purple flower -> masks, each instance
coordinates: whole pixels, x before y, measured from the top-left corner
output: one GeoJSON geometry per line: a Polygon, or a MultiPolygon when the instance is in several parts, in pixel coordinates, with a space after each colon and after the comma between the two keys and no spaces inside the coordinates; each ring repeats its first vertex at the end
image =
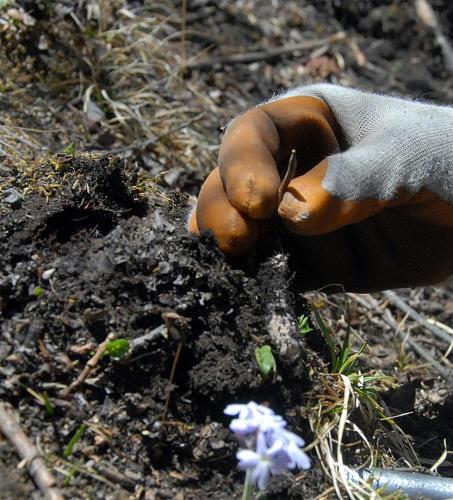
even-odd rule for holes
{"type": "Polygon", "coordinates": [[[266,431],[275,428],[282,428],[286,426],[286,423],[282,417],[277,415],[269,408],[265,406],[256,404],[255,402],[250,402],[246,404],[230,404],[225,408],[224,413],[231,416],[238,415],[238,418],[232,420],[229,427],[232,431],[240,436],[256,432],[257,430],[266,431]]]}
{"type": "Polygon", "coordinates": [[[275,474],[280,474],[287,470],[292,460],[284,448],[283,442],[278,440],[273,443],[271,447],[267,447],[265,438],[262,433],[258,433],[256,441],[256,452],[248,449],[238,451],[236,456],[239,461],[239,467],[244,470],[251,470],[251,484],[257,484],[260,490],[264,490],[266,486],[270,473],[275,474]]]}
{"type": "Polygon", "coordinates": [[[238,437],[240,442],[248,448],[239,450],[236,455],[241,469],[249,471],[251,484],[257,484],[260,490],[264,489],[271,474],[281,474],[287,470],[296,468],[303,469],[310,469],[310,459],[301,448],[305,443],[303,439],[295,434],[285,429],[286,421],[280,416],[275,414],[271,409],[253,402],[246,404],[232,404],[227,406],[224,411],[227,415],[238,416],[230,423],[230,428],[238,437]]]}

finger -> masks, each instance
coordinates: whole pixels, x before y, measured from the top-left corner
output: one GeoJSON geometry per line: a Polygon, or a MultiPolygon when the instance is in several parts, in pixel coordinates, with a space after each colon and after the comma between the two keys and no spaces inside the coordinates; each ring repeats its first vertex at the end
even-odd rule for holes
{"type": "MultiPolygon", "coordinates": [[[[227,254],[234,256],[243,255],[251,250],[257,241],[259,234],[258,222],[251,219],[236,210],[230,203],[224,191],[220,176],[219,169],[215,168],[211,173],[206,180],[201,189],[198,200],[196,210],[196,230],[203,231],[211,230],[220,249],[227,254]]],[[[195,228],[195,221],[191,227],[195,228]]]]}
{"type": "Polygon", "coordinates": [[[219,167],[224,187],[231,204],[240,211],[256,219],[270,218],[277,208],[277,192],[292,149],[296,149],[298,153],[298,163],[303,170],[314,165],[326,156],[338,150],[338,144],[334,131],[335,123],[332,115],[326,104],[317,98],[299,96],[274,101],[255,108],[234,120],[227,130],[219,152],[219,167]]]}
{"type": "Polygon", "coordinates": [[[297,234],[306,235],[322,235],[348,225],[358,223],[381,211],[387,207],[402,203],[404,199],[392,200],[381,200],[367,199],[360,201],[342,200],[335,197],[321,186],[328,167],[328,160],[325,159],[307,173],[294,179],[289,185],[287,190],[278,209],[278,214],[284,221],[289,230],[297,234]]]}
{"type": "Polygon", "coordinates": [[[280,182],[280,177],[276,160],[279,151],[280,143],[278,132],[270,117],[259,108],[255,108],[235,120],[227,130],[219,152],[219,166],[226,193],[231,204],[238,210],[255,219],[261,219],[270,218],[276,209],[277,199],[277,192],[280,182]]]}

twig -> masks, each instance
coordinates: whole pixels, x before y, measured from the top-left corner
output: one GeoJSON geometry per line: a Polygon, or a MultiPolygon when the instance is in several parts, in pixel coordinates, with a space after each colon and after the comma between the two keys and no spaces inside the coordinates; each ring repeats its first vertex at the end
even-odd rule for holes
{"type": "MultiPolygon", "coordinates": [[[[20,152],[11,145],[1,140],[0,141],[0,145],[1,145],[10,149],[14,152],[14,154],[18,156],[19,158],[24,159],[26,159],[19,153],[20,152]]],[[[6,151],[5,154],[7,154],[6,151]]]]}
{"type": "Polygon", "coordinates": [[[180,55],[180,61],[179,74],[180,78],[184,73],[184,71],[186,60],[186,44],[187,12],[187,0],[182,0],[181,11],[181,22],[180,55]]]}
{"type": "Polygon", "coordinates": [[[453,336],[453,328],[452,328],[437,320],[432,318],[427,318],[427,322],[430,324],[434,325],[439,328],[439,329],[444,330],[448,333],[453,336]]]}
{"type": "Polygon", "coordinates": [[[110,465],[106,467],[100,464],[94,462],[93,467],[94,469],[105,477],[110,481],[114,483],[120,484],[124,487],[130,491],[134,491],[137,484],[135,481],[119,471],[110,465]]]}
{"type": "Polygon", "coordinates": [[[416,12],[421,21],[432,30],[436,38],[436,41],[440,48],[444,57],[445,65],[448,71],[451,73],[453,72],[453,49],[447,37],[443,34],[436,15],[430,4],[429,4],[427,0],[416,0],[415,3],[416,12]]]}
{"type": "Polygon", "coordinates": [[[418,322],[439,338],[450,344],[453,342],[453,336],[442,330],[433,324],[427,321],[427,319],[425,318],[403,301],[403,299],[394,292],[389,290],[383,292],[384,296],[388,299],[391,304],[398,308],[406,314],[413,319],[418,322]]]}
{"type": "Polygon", "coordinates": [[[161,423],[162,427],[161,428],[165,425],[172,391],[172,387],[176,369],[182,348],[183,344],[182,342],[178,342],[177,348],[172,366],[170,375],[168,383],[168,392],[161,418],[161,423]]]}
{"type": "Polygon", "coordinates": [[[0,125],[0,131],[8,131],[8,129],[14,129],[33,132],[36,133],[43,133],[54,132],[63,131],[65,127],[57,127],[45,129],[45,128],[41,129],[25,127],[10,125],[0,125]]]}
{"type": "Polygon", "coordinates": [[[28,438],[8,410],[5,403],[0,402],[0,431],[9,441],[15,448],[21,459],[25,461],[28,472],[39,489],[45,498],[49,500],[63,500],[61,493],[54,487],[55,483],[55,479],[47,468],[43,459],[40,455],[37,449],[28,438]]]}
{"type": "MultiPolygon", "coordinates": [[[[450,370],[444,367],[425,349],[416,342],[409,338],[407,336],[401,329],[397,331],[398,336],[412,348],[418,355],[424,359],[437,370],[440,375],[448,381],[450,381],[452,375],[450,370]]],[[[398,323],[393,317],[388,309],[385,309],[383,316],[384,321],[397,330],[398,328],[398,323]]]]}
{"type": "Polygon", "coordinates": [[[378,302],[370,295],[366,296],[354,294],[350,294],[355,300],[368,309],[371,310],[377,311],[382,314],[382,318],[391,328],[395,329],[398,336],[414,350],[417,354],[431,365],[444,378],[448,381],[452,381],[452,372],[448,369],[442,366],[430,353],[407,336],[399,327],[398,323],[393,317],[388,309],[386,309],[382,312],[378,302]]]}
{"type": "Polygon", "coordinates": [[[162,317],[169,335],[173,340],[178,342],[176,351],[171,370],[167,387],[168,387],[168,392],[161,418],[161,429],[165,425],[173,387],[173,383],[176,371],[176,369],[180,356],[184,342],[184,330],[189,320],[188,318],[184,317],[173,311],[169,311],[162,314],[162,317]]]}
{"type": "Polygon", "coordinates": [[[292,149],[291,153],[286,172],[282,181],[281,182],[277,193],[278,205],[280,205],[281,201],[286,190],[289,184],[295,175],[297,168],[297,161],[296,150],[292,149]]]}
{"type": "Polygon", "coordinates": [[[340,32],[331,36],[314,40],[307,40],[299,43],[273,49],[266,50],[241,54],[236,54],[229,56],[210,59],[202,61],[189,62],[185,66],[186,69],[206,69],[211,68],[215,65],[223,65],[246,64],[268,60],[287,55],[291,55],[297,51],[312,49],[316,47],[345,40],[347,36],[344,32],[340,32]]]}
{"type": "Polygon", "coordinates": [[[73,382],[67,387],[61,391],[61,395],[64,397],[69,395],[73,390],[83,383],[84,383],[91,373],[97,366],[103,355],[109,342],[115,338],[115,334],[110,333],[102,343],[98,347],[95,353],[92,357],[87,363],[82,371],[74,382],[73,382]]]}

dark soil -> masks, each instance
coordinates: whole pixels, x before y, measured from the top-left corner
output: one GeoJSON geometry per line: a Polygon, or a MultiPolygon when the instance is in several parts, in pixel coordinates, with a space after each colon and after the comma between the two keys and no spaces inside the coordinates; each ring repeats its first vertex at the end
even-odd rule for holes
{"type": "MultiPolygon", "coordinates": [[[[328,351],[318,331],[304,340],[295,336],[303,354],[293,362],[276,354],[277,376],[264,379],[255,360],[255,347],[271,343],[267,323],[275,289],[284,294],[289,309],[281,312],[292,319],[295,332],[297,315],[310,313],[306,300],[293,290],[291,269],[277,276],[269,264],[277,253],[286,257],[277,239],[265,252],[240,263],[226,260],[206,234],[199,241],[184,230],[189,207],[187,193],[196,193],[210,165],[181,167],[182,146],[176,151],[171,141],[128,148],[127,134],[78,121],[73,111],[83,107],[77,92],[52,87],[57,67],[68,79],[73,73],[109,85],[107,73],[92,74],[100,49],[87,31],[82,50],[68,30],[62,36],[47,14],[45,2],[18,2],[39,20],[36,27],[19,34],[15,40],[3,37],[8,71],[21,81],[22,88],[0,92],[1,124],[43,129],[35,157],[46,155],[46,160],[31,162],[32,174],[9,154],[0,156],[0,175],[8,182],[0,197],[0,399],[11,404],[20,416],[21,426],[34,443],[38,443],[66,498],[228,499],[241,497],[243,473],[236,469],[236,444],[222,410],[229,402],[263,401],[287,419],[291,430],[312,441],[304,409],[319,385],[318,374],[326,370],[328,351]],[[67,397],[61,393],[80,373],[96,349],[109,333],[129,340],[132,349],[120,360],[105,356],[90,377],[67,397]],[[143,192],[137,187],[145,171],[149,178],[169,169],[161,184],[143,192]],[[82,423],[89,426],[67,460],[63,458],[65,448],[82,423]],[[103,149],[103,153],[64,153],[60,150],[72,140],[88,152],[103,149]],[[52,49],[36,50],[40,29],[45,29],[52,49]],[[153,331],[158,333],[152,341],[137,340],[153,331]],[[171,385],[168,379],[175,363],[175,375],[171,385]],[[53,126],[61,127],[61,132],[45,132],[53,126]],[[168,393],[170,405],[162,423],[168,393]],[[67,67],[58,66],[68,53],[67,67]]],[[[207,48],[213,60],[244,51],[263,50],[308,37],[323,37],[345,29],[358,43],[368,62],[361,66],[349,48],[342,51],[345,68],[336,67],[339,49],[329,48],[313,65],[308,52],[246,65],[213,64],[210,69],[186,68],[185,81],[213,93],[199,134],[212,146],[218,142],[217,129],[229,116],[270,96],[273,91],[302,81],[323,79],[378,91],[395,92],[447,103],[453,100],[453,82],[432,32],[417,19],[411,2],[274,2],[196,2],[189,9],[188,58],[207,48]]],[[[434,463],[444,449],[453,447],[451,422],[452,395],[435,373],[418,368],[419,359],[403,369],[399,363],[400,346],[392,332],[353,309],[352,324],[371,344],[361,368],[381,368],[406,384],[384,398],[394,414],[414,412],[398,421],[419,455],[434,463]]],[[[330,487],[313,452],[313,469],[300,473],[272,479],[267,498],[314,498],[330,487]]],[[[41,498],[9,443],[0,441],[0,498],[41,498]]],[[[416,292],[402,291],[408,301],[452,328],[452,288],[428,288],[416,292]]],[[[432,1],[446,35],[452,31],[452,8],[448,2],[432,1]]],[[[179,2],[164,2],[155,7],[160,16],[179,12],[179,2]]],[[[331,313],[340,340],[345,331],[336,308],[331,313]]],[[[194,96],[186,90],[178,97],[189,106],[194,96]]],[[[427,340],[433,351],[449,347],[427,340]]],[[[351,465],[359,463],[362,455],[351,454],[351,465]]],[[[172,91],[162,88],[161,95],[170,100],[172,91]]],[[[386,436],[375,437],[385,451],[386,436]]],[[[392,450],[402,466],[404,453],[392,450]]],[[[453,476],[449,463],[439,471],[453,476]]],[[[69,15],[61,14],[62,22],[70,24],[69,15]]]]}
{"type": "MultiPolygon", "coordinates": [[[[294,429],[304,426],[297,408],[303,405],[307,386],[302,363],[291,364],[279,358],[277,380],[264,381],[254,359],[254,347],[269,342],[264,319],[269,306],[262,292],[265,275],[232,267],[206,236],[201,242],[185,233],[186,206],[180,197],[153,199],[148,204],[135,198],[127,179],[116,162],[107,156],[71,156],[62,154],[56,158],[61,167],[54,180],[62,183],[48,203],[41,195],[26,196],[14,210],[3,207],[0,225],[1,311],[3,316],[1,348],[3,381],[0,396],[20,408],[25,404],[24,425],[40,435],[47,452],[59,454],[82,422],[95,422],[109,437],[96,446],[96,432],[90,427],[80,444],[80,453],[91,461],[102,459],[99,466],[132,475],[128,484],[152,489],[158,497],[173,498],[176,491],[184,492],[186,498],[199,498],[199,486],[207,497],[212,492],[222,498],[229,498],[240,491],[240,476],[232,466],[235,443],[226,427],[223,409],[228,402],[252,400],[268,401],[277,412],[287,413],[294,429]],[[109,332],[132,341],[165,323],[167,313],[175,314],[170,329],[164,328],[157,340],[139,347],[119,362],[105,356],[93,377],[66,400],[58,393],[61,386],[72,382],[93,351],[77,355],[77,347],[103,340],[109,332]],[[164,427],[160,424],[169,387],[168,380],[178,343],[183,345],[173,382],[169,409],[164,427]],[[41,395],[45,390],[56,411],[51,417],[30,395],[29,389],[41,395]],[[159,476],[164,470],[173,472],[174,477],[155,489],[159,476]],[[74,176],[66,173],[77,173],[78,187],[74,189],[74,176]]],[[[301,495],[311,486],[290,480],[290,488],[301,495]]],[[[76,487],[93,496],[96,488],[79,479],[76,487]]]]}

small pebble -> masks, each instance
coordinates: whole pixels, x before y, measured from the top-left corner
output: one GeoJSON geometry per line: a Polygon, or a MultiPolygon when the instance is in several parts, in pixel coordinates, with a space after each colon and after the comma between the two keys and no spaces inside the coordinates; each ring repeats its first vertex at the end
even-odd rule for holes
{"type": "Polygon", "coordinates": [[[19,192],[15,189],[13,188],[9,188],[4,190],[4,202],[11,206],[11,208],[17,208],[20,206],[21,202],[21,196],[19,192]]]}

